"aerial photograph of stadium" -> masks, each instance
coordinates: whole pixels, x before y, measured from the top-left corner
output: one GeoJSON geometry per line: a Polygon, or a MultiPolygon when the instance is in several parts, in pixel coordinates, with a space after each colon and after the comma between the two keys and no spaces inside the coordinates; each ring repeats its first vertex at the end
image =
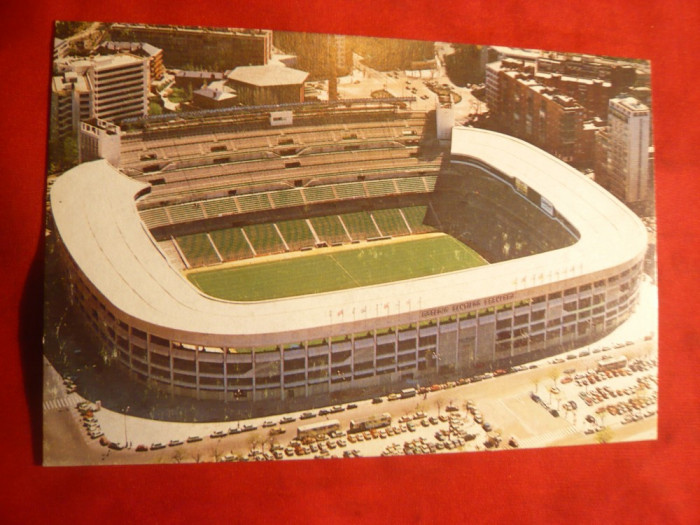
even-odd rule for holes
{"type": "Polygon", "coordinates": [[[261,461],[496,451],[657,439],[658,359],[654,161],[650,67],[649,61],[507,47],[251,29],[87,22],[55,23],[48,154],[44,338],[43,462],[46,466],[261,461]]]}

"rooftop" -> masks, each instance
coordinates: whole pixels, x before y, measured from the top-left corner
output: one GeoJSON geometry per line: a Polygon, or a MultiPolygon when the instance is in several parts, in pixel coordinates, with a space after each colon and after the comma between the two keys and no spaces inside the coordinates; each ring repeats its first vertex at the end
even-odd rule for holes
{"type": "Polygon", "coordinates": [[[221,101],[229,99],[236,98],[235,94],[218,89],[206,87],[194,91],[194,94],[211,99],[217,101],[221,101]]]}
{"type": "Polygon", "coordinates": [[[79,92],[87,92],[89,89],[87,81],[84,75],[72,71],[68,71],[61,75],[54,76],[52,80],[52,88],[54,92],[66,90],[73,90],[79,92]]]}
{"type": "Polygon", "coordinates": [[[144,59],[139,58],[129,54],[123,53],[122,54],[108,55],[96,55],[91,61],[95,68],[96,69],[104,69],[139,63],[143,63],[144,59]]]}
{"type": "Polygon", "coordinates": [[[649,111],[649,108],[644,104],[635,98],[630,96],[623,97],[611,99],[611,104],[614,103],[621,106],[630,111],[634,112],[649,111]]]}
{"type": "Polygon", "coordinates": [[[259,66],[244,66],[238,67],[228,74],[228,78],[234,81],[263,87],[268,86],[291,85],[300,85],[305,81],[309,74],[306,72],[278,65],[263,65],[259,66]]]}

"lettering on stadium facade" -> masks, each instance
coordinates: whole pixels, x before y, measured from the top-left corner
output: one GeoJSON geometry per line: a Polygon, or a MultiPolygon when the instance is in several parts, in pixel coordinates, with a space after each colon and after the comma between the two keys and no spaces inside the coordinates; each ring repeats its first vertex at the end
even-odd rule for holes
{"type": "Polygon", "coordinates": [[[492,306],[507,301],[514,300],[515,294],[511,292],[482,299],[464,302],[453,305],[430,309],[422,310],[420,316],[421,318],[434,317],[445,315],[457,314],[479,308],[492,306]]]}

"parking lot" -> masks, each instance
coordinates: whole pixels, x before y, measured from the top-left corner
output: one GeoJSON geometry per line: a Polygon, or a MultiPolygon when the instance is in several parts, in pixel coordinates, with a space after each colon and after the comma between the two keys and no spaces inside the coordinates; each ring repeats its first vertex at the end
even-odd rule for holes
{"type": "MultiPolygon", "coordinates": [[[[355,67],[350,75],[338,79],[338,93],[341,98],[370,98],[374,92],[385,91],[395,97],[415,97],[416,101],[410,104],[412,108],[418,110],[431,110],[435,108],[437,99],[436,90],[448,90],[453,93],[455,114],[456,119],[459,123],[470,115],[487,111],[487,106],[472,96],[470,88],[457,86],[452,83],[442,67],[431,70],[409,71],[400,70],[383,72],[362,64],[360,60],[356,58],[355,67]]],[[[326,84],[323,89],[328,89],[326,84]]]]}
{"type": "MultiPolygon", "coordinates": [[[[628,367],[606,373],[594,372],[585,360],[571,360],[565,372],[552,372],[540,367],[522,370],[464,385],[436,385],[411,398],[400,398],[390,401],[385,397],[311,411],[230,423],[171,423],[146,420],[102,410],[91,413],[85,432],[93,431],[97,422],[100,432],[94,439],[124,455],[139,454],[144,462],[181,461],[226,461],[378,456],[542,447],[558,443],[571,437],[586,438],[589,443],[601,441],[600,433],[605,429],[604,441],[613,440],[621,427],[656,417],[656,358],[633,358],[628,367]],[[301,425],[335,419],[340,422],[339,433],[317,439],[296,440],[297,430],[301,425]],[[350,421],[383,412],[391,414],[391,424],[387,427],[349,434],[350,421]]],[[[636,353],[645,351],[635,347],[636,353]]]]}

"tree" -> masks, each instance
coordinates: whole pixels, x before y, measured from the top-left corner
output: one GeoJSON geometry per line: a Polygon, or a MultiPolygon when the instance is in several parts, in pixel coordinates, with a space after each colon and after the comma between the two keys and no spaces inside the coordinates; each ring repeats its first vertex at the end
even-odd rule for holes
{"type": "Polygon", "coordinates": [[[552,387],[550,387],[549,391],[550,395],[550,399],[549,401],[551,405],[552,397],[552,393],[553,395],[552,389],[556,387],[557,381],[561,374],[561,372],[558,367],[556,367],[548,370],[548,377],[553,380],[552,381],[553,383],[552,387]]]}
{"type": "Polygon", "coordinates": [[[558,367],[556,367],[554,368],[549,369],[548,373],[548,377],[553,381],[554,386],[556,386],[557,379],[561,376],[561,372],[558,367]]]}
{"type": "Polygon", "coordinates": [[[90,25],[85,22],[57,21],[55,24],[55,36],[58,38],[64,39],[78,33],[90,25]]]}
{"type": "Polygon", "coordinates": [[[475,45],[453,44],[454,53],[444,56],[448,75],[453,82],[458,85],[463,86],[469,83],[476,83],[483,82],[484,78],[484,72],[481,65],[481,58],[482,50],[481,46],[475,45]]]}
{"type": "Polygon", "coordinates": [[[559,410],[560,409],[561,395],[557,393],[557,394],[554,395],[554,397],[557,402],[557,410],[559,410]]]}
{"type": "Polygon", "coordinates": [[[604,424],[605,418],[607,415],[607,410],[602,410],[598,415],[598,416],[600,420],[600,426],[604,428],[604,424]]]}
{"type": "Polygon", "coordinates": [[[644,406],[647,396],[647,388],[643,383],[639,383],[636,389],[635,394],[636,405],[637,411],[641,411],[644,406]]]}
{"type": "Polygon", "coordinates": [[[254,452],[256,451],[258,446],[262,443],[260,434],[256,432],[254,433],[249,435],[248,440],[248,444],[250,452],[254,452]]]}
{"type": "Polygon", "coordinates": [[[148,111],[149,115],[161,115],[163,111],[161,105],[154,101],[149,102],[149,109],[148,111]]]}
{"type": "MultiPolygon", "coordinates": [[[[273,446],[277,443],[277,439],[274,435],[270,434],[266,439],[265,442],[267,445],[269,450],[272,451],[273,446]]],[[[263,450],[264,452],[264,448],[263,446],[263,450]]]]}
{"type": "Polygon", "coordinates": [[[611,442],[613,437],[613,432],[611,428],[606,426],[607,427],[603,427],[597,432],[595,437],[597,442],[600,444],[603,444],[611,442]]]}
{"type": "Polygon", "coordinates": [[[68,168],[74,166],[78,164],[78,146],[77,141],[75,137],[71,135],[66,136],[63,142],[63,154],[62,163],[64,168],[68,168]]]}

